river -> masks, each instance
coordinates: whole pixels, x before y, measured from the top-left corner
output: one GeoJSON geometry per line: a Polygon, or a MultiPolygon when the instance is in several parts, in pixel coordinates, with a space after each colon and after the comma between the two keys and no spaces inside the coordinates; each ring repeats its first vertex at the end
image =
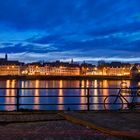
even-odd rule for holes
{"type": "MultiPolygon", "coordinates": [[[[87,103],[87,99],[86,97],[61,97],[63,96],[73,96],[71,95],[78,96],[85,96],[88,92],[84,89],[26,89],[22,90],[20,90],[20,96],[53,96],[57,95],[62,96],[60,97],[20,97],[20,101],[19,99],[20,104],[63,104],[61,105],[20,105],[20,108],[25,109],[31,109],[40,110],[38,109],[45,110],[68,110],[66,109],[75,110],[86,110],[88,106],[84,105],[62,105],[64,104],[68,104],[73,103],[77,104],[82,103],[87,103]]],[[[24,88],[63,88],[88,87],[94,87],[115,88],[120,87],[121,82],[124,81],[124,80],[72,80],[24,80],[18,81],[20,80],[16,80],[12,79],[14,80],[4,80],[0,81],[0,87],[3,88],[17,88],[15,87],[24,88]]],[[[118,93],[118,89],[91,89],[90,91],[90,95],[101,95],[105,96],[118,93]]],[[[95,110],[100,110],[104,109],[103,105],[101,104],[96,104],[96,103],[103,103],[104,101],[104,97],[91,97],[89,102],[95,103],[94,105],[90,105],[90,109],[95,110]]],[[[0,96],[15,96],[16,94],[16,89],[0,89],[0,96]]],[[[0,104],[15,104],[16,102],[16,98],[14,97],[0,97],[0,104]]],[[[0,110],[15,110],[16,108],[14,105],[10,106],[11,105],[0,105],[0,110]]],[[[140,83],[136,82],[133,82],[129,80],[125,80],[127,84],[128,88],[130,86],[136,86],[140,85],[140,83]]]]}

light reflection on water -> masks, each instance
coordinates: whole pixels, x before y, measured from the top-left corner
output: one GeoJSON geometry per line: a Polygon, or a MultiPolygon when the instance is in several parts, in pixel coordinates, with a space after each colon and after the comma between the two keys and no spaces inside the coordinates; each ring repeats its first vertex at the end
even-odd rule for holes
{"type": "MultiPolygon", "coordinates": [[[[55,87],[59,88],[68,87],[106,87],[104,88],[112,87],[110,88],[116,87],[120,87],[121,80],[113,80],[80,80],[50,80],[46,81],[36,80],[28,80],[22,81],[10,80],[6,80],[4,81],[0,81],[0,87],[7,88],[13,88],[17,87],[26,88],[44,88],[51,87],[51,88],[55,87]]],[[[76,98],[68,97],[58,97],[60,98],[54,97],[26,97],[21,97],[20,99],[20,103],[23,104],[50,104],[54,104],[59,103],[57,104],[74,103],[86,103],[88,98],[84,97],[74,97],[76,98]]],[[[85,96],[87,91],[85,90],[87,89],[55,89],[57,90],[51,89],[26,89],[24,90],[20,90],[20,95],[23,96],[34,96],[47,95],[51,96],[56,95],[62,96],[64,95],[71,96],[69,95],[85,96]]],[[[71,105],[73,106],[67,105],[63,105],[55,106],[57,105],[50,106],[44,105],[46,106],[38,105],[21,105],[20,108],[30,109],[34,109],[39,110],[37,109],[56,110],[67,110],[68,108],[72,110],[78,110],[76,109],[85,110],[88,108],[84,105],[71,105]]],[[[91,89],[90,92],[91,95],[102,95],[106,96],[112,94],[117,94],[118,90],[112,89],[114,90],[104,89],[91,89]]],[[[7,89],[5,90],[0,90],[0,94],[2,95],[9,96],[15,96],[16,94],[16,90],[14,89],[7,89]]],[[[2,98],[1,96],[1,100],[0,98],[1,103],[10,104],[15,104],[16,102],[16,98],[12,97],[12,98],[8,97],[2,98]]],[[[103,103],[104,99],[104,97],[91,97],[89,102],[98,103],[103,103]]],[[[4,107],[0,106],[1,111],[2,110],[15,110],[15,106],[10,106],[6,105],[4,107]]],[[[99,105],[95,104],[97,105],[91,105],[91,109],[98,110],[103,108],[104,110],[103,105],[99,105]]],[[[140,85],[140,83],[132,83],[132,82],[128,80],[124,82],[126,82],[128,87],[131,86],[136,86],[140,85]]],[[[127,90],[124,90],[121,94],[126,95],[127,90]]],[[[126,99],[130,100],[129,98],[126,99]]]]}
{"type": "MultiPolygon", "coordinates": [[[[80,103],[82,104],[86,103],[87,99],[85,97],[81,97],[80,99],[80,103]]],[[[85,89],[81,89],[81,96],[85,96],[86,94],[86,90],[85,89]]],[[[83,79],[81,82],[81,87],[85,87],[85,81],[83,79]]],[[[80,107],[81,110],[85,110],[86,108],[86,106],[85,105],[81,105],[80,107]]]]}
{"type": "MultiPolygon", "coordinates": [[[[39,86],[39,80],[36,80],[35,83],[35,89],[36,87],[35,92],[35,96],[39,96],[39,88],[38,90],[39,86]]],[[[35,97],[37,98],[34,98],[34,104],[39,104],[39,97],[35,97]]],[[[39,108],[39,105],[35,105],[34,108],[36,110],[40,109],[39,108]]]]}
{"type": "MultiPolygon", "coordinates": [[[[7,80],[6,83],[6,88],[15,88],[16,81],[14,80],[7,80]]],[[[15,98],[13,97],[9,97],[5,98],[5,104],[15,104],[15,98]]],[[[16,95],[15,90],[16,89],[6,89],[6,96],[15,96],[16,95]]],[[[13,106],[7,105],[5,106],[5,110],[11,110],[15,109],[15,106],[11,105],[13,106]]]]}
{"type": "MultiPolygon", "coordinates": [[[[64,102],[64,98],[63,97],[59,97],[58,100],[58,104],[63,104],[64,102]]],[[[61,79],[59,82],[59,88],[63,88],[63,81],[61,79]]],[[[59,93],[58,94],[59,96],[63,96],[63,89],[59,89],[59,93]]],[[[64,108],[64,106],[63,105],[59,105],[58,108],[59,110],[63,110],[64,108]]]]}

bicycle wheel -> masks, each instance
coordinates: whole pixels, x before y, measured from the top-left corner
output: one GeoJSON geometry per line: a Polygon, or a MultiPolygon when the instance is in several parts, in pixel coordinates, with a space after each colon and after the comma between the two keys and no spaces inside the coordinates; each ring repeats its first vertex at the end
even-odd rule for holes
{"type": "Polygon", "coordinates": [[[111,96],[107,96],[104,100],[104,109],[107,110],[119,110],[123,109],[123,100],[119,97],[118,97],[115,95],[109,95],[111,96]]]}

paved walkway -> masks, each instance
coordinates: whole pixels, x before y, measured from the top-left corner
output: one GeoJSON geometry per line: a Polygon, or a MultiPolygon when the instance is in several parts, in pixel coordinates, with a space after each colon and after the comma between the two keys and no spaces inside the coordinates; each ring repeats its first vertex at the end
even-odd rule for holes
{"type": "Polygon", "coordinates": [[[62,116],[66,119],[77,124],[83,125],[84,126],[88,126],[89,128],[98,130],[101,132],[119,137],[130,138],[135,139],[133,138],[140,139],[140,112],[137,111],[133,112],[128,111],[126,112],[105,112],[101,111],[95,112],[96,111],[91,111],[89,112],[69,112],[61,113],[61,117],[62,116]]]}
{"type": "Polygon", "coordinates": [[[140,113],[138,112],[97,112],[93,111],[89,112],[75,112],[70,111],[66,112],[14,112],[6,113],[0,112],[0,140],[36,140],[117,140],[126,139],[126,140],[130,138],[140,138],[140,123],[139,119],[140,117],[140,113]],[[113,132],[119,132],[120,135],[117,133],[108,133],[108,131],[113,132]]]}

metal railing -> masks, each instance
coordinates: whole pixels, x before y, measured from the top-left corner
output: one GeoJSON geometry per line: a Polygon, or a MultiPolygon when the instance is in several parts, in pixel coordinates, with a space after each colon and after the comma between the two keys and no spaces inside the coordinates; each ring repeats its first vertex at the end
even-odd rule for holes
{"type": "MultiPolygon", "coordinates": [[[[95,95],[90,93],[90,91],[97,90],[105,90],[103,89],[112,90],[118,90],[117,93],[120,89],[121,88],[107,88],[93,87],[74,87],[66,88],[68,87],[59,88],[56,87],[52,88],[0,88],[0,90],[13,90],[17,91],[15,93],[17,94],[9,96],[4,95],[0,95],[0,98],[15,98],[16,100],[14,104],[10,104],[0,103],[0,106],[14,106],[16,107],[16,111],[18,111],[20,110],[20,106],[40,105],[43,106],[52,106],[57,105],[55,106],[61,105],[65,106],[68,105],[72,106],[77,105],[82,105],[86,106],[86,110],[90,111],[91,109],[92,111],[91,106],[94,105],[104,105],[104,101],[102,102],[96,102],[98,103],[91,102],[90,98],[101,98],[99,97],[105,98],[110,95],[95,95]],[[51,98],[61,98],[59,97],[66,98],[85,98],[86,100],[86,102],[84,103],[37,103],[39,104],[33,103],[21,103],[20,100],[22,98],[28,98],[30,97],[35,98],[39,97],[40,98],[46,98],[44,97],[51,98]],[[77,90],[75,89],[81,90],[85,90],[85,95],[37,95],[31,95],[29,96],[25,95],[21,95],[20,91],[21,92],[23,90],[37,90],[35,89],[40,90],[72,90],[77,90]]],[[[137,90],[137,91],[140,90],[140,88],[136,87],[131,87],[133,88],[122,88],[121,89],[122,90],[126,90],[126,93],[129,93],[130,91],[137,90]]],[[[124,97],[134,97],[130,94],[124,95],[124,97]]],[[[111,103],[107,103],[105,104],[109,104],[111,103]]],[[[126,104],[128,103],[124,103],[122,104],[126,104]]],[[[117,94],[116,92],[115,94],[117,94]]]]}

